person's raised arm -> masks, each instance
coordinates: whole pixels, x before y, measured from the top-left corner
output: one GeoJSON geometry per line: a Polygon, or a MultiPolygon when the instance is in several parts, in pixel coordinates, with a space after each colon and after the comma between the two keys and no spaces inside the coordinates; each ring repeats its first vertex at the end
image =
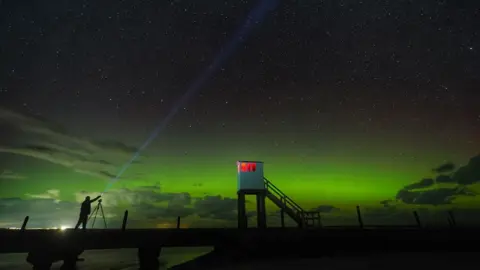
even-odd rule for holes
{"type": "Polygon", "coordinates": [[[101,195],[98,196],[92,200],[91,201],[92,204],[94,202],[101,198],[101,195]]]}

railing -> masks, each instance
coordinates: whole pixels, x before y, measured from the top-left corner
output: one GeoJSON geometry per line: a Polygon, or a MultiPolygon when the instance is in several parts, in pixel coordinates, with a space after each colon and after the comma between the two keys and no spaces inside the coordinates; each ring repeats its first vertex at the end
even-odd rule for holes
{"type": "Polygon", "coordinates": [[[270,191],[271,191],[280,197],[280,200],[291,208],[295,211],[296,211],[298,216],[303,220],[305,219],[304,215],[305,211],[296,203],[268,180],[269,179],[264,178],[265,188],[270,191]]]}
{"type": "Polygon", "coordinates": [[[308,212],[304,212],[304,217],[305,225],[308,226],[315,226],[322,227],[321,220],[320,212],[318,211],[306,211],[308,212]]]}

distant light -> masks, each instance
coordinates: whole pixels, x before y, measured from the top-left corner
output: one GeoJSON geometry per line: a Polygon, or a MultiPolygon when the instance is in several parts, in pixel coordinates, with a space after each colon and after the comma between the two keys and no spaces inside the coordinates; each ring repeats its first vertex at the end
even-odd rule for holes
{"type": "Polygon", "coordinates": [[[61,231],[62,229],[62,231],[67,229],[70,227],[62,225],[60,228],[61,231]]]}

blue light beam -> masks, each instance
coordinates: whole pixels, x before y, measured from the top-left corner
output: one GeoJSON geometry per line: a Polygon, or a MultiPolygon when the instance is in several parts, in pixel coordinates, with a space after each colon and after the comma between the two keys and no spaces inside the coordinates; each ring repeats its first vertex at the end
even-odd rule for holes
{"type": "Polygon", "coordinates": [[[236,50],[238,46],[242,43],[255,25],[259,25],[265,18],[268,13],[276,8],[278,4],[278,0],[261,0],[261,2],[250,12],[242,26],[238,28],[233,37],[229,40],[221,51],[217,55],[212,62],[190,85],[185,93],[174,105],[165,118],[161,120],[148,138],[135,153],[130,160],[125,163],[114,178],[108,183],[102,194],[112,187],[114,183],[118,181],[123,174],[140,155],[140,154],[159,134],[168,124],[171,120],[186,103],[200,90],[203,85],[228,59],[236,50]]]}

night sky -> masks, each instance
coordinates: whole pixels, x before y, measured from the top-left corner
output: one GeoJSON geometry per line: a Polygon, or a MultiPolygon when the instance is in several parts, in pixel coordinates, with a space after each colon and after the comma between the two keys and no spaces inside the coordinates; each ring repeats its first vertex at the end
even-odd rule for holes
{"type": "MultiPolygon", "coordinates": [[[[282,1],[263,18],[254,18],[254,27],[234,52],[185,104],[177,103],[214,61],[258,2],[253,0],[97,1],[28,1],[0,0],[0,227],[20,226],[24,216],[30,215],[30,227],[74,226],[81,202],[86,195],[95,196],[104,191],[120,169],[175,107],[182,106],[155,139],[104,196],[104,206],[110,226],[117,226],[123,211],[129,209],[130,227],[169,227],[181,215],[187,227],[228,226],[236,225],[236,160],[259,160],[265,162],[265,176],[304,208],[322,210],[325,224],[350,224],[355,221],[355,205],[361,205],[367,224],[414,224],[412,210],[416,209],[427,224],[447,224],[445,210],[454,209],[460,223],[480,221],[472,212],[479,206],[480,174],[480,2],[451,0],[339,1],[298,0],[282,1]],[[436,172],[432,169],[451,162],[455,167],[436,172]]],[[[269,224],[278,225],[278,209],[269,204],[269,224]]]]}

